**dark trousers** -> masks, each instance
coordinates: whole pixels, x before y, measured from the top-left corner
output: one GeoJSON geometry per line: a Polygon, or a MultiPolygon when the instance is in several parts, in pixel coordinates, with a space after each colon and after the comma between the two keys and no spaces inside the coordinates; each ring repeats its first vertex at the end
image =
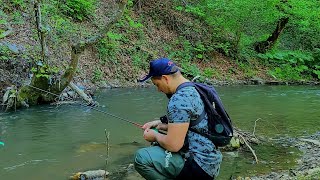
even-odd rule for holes
{"type": "Polygon", "coordinates": [[[176,178],[176,180],[184,180],[188,179],[193,180],[197,179],[198,180],[213,180],[214,178],[208,175],[193,159],[189,158],[185,163],[185,164],[181,172],[180,173],[176,178]]]}

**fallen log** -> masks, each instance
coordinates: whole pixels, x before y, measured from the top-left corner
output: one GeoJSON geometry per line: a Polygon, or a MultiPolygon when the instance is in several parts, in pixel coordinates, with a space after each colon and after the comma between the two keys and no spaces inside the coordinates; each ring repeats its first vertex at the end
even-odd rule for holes
{"type": "Polygon", "coordinates": [[[88,104],[92,105],[96,104],[95,103],[92,98],[85,93],[83,93],[85,92],[77,87],[79,86],[77,86],[72,82],[70,82],[69,85],[70,88],[76,92],[77,92],[77,94],[85,100],[88,104]]]}

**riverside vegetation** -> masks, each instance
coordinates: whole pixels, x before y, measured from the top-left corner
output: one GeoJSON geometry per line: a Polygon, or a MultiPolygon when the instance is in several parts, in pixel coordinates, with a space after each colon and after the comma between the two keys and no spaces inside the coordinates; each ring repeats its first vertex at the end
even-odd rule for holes
{"type": "MultiPolygon", "coordinates": [[[[320,40],[318,34],[320,30],[319,9],[319,2],[315,0],[304,1],[294,0],[271,0],[258,3],[252,0],[241,1],[235,0],[230,3],[224,0],[178,1],[160,1],[128,0],[122,16],[106,33],[106,35],[88,48],[81,55],[74,80],[89,85],[105,85],[118,86],[135,84],[137,78],[147,70],[148,63],[151,59],[164,56],[174,59],[183,68],[186,75],[191,78],[199,75],[202,80],[206,79],[232,82],[238,80],[260,79],[272,81],[299,82],[319,81],[320,73],[320,40]]],[[[65,0],[41,1],[41,30],[43,32],[44,52],[43,54],[35,19],[34,4],[19,0],[10,1],[1,0],[0,18],[0,47],[1,73],[0,86],[2,90],[10,85],[20,86],[31,77],[27,75],[36,72],[39,60],[46,67],[37,75],[46,78],[50,82],[60,78],[63,71],[69,67],[71,44],[94,37],[113,17],[118,11],[115,1],[79,0],[65,0]]]]}
{"type": "MultiPolygon", "coordinates": [[[[191,79],[198,77],[198,81],[206,81],[225,84],[238,83],[287,83],[319,84],[320,74],[320,20],[319,15],[320,5],[318,0],[272,0],[257,2],[253,0],[231,0],[214,0],[184,1],[170,0],[159,1],[153,0],[125,0],[109,1],[87,0],[44,0],[40,1],[6,0],[0,0],[0,95],[6,97],[1,100],[3,106],[12,105],[19,99],[19,89],[27,84],[36,83],[35,77],[46,83],[36,87],[46,87],[50,92],[52,85],[60,86],[65,72],[72,71],[71,79],[87,89],[98,87],[137,86],[136,80],[147,71],[149,61],[158,57],[170,57],[181,66],[185,75],[191,79]],[[73,45],[78,43],[82,50],[73,51],[73,45]],[[78,58],[77,64],[72,64],[74,55],[78,58]],[[82,45],[87,41],[96,38],[93,43],[82,45]],[[122,3],[126,6],[121,10],[118,3],[122,3]],[[122,15],[114,21],[120,10],[122,15]]],[[[37,96],[33,104],[46,103],[54,99],[46,96],[37,96]]],[[[32,104],[30,99],[26,99],[23,103],[32,104]]]]}

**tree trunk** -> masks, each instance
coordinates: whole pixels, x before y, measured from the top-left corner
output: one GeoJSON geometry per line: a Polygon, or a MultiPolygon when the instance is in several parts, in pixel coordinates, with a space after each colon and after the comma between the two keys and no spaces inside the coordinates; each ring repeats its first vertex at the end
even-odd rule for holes
{"type": "MultiPolygon", "coordinates": [[[[51,72],[49,65],[37,65],[37,72],[35,72],[30,85],[26,85],[22,87],[18,90],[18,94],[15,98],[16,102],[13,108],[28,104],[32,105],[50,103],[54,101],[59,95],[69,84],[73,78],[77,68],[80,54],[88,47],[96,43],[101,39],[105,37],[110,28],[120,19],[127,3],[127,0],[119,0],[119,10],[117,15],[106,25],[104,27],[97,36],[88,39],[72,45],[71,61],[68,67],[65,72],[61,77],[61,81],[54,81],[51,77],[56,75],[51,72]]],[[[44,40],[41,38],[45,36],[40,36],[40,39],[42,47],[45,47],[44,40]]],[[[43,48],[42,49],[42,58],[44,53],[43,48]]],[[[41,24],[38,21],[37,25],[41,24]]]]}
{"type": "Polygon", "coordinates": [[[276,29],[274,31],[271,36],[270,35],[266,41],[256,42],[254,45],[255,51],[259,53],[266,53],[267,50],[271,49],[276,42],[289,20],[289,17],[283,17],[278,21],[276,29]]]}

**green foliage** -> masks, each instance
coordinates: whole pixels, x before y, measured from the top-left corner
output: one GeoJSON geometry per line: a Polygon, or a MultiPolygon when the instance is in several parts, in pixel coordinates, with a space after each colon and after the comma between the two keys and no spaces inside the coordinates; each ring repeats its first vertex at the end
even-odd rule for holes
{"type": "Polygon", "coordinates": [[[247,58],[247,53],[254,42],[265,40],[269,37],[276,27],[278,20],[283,17],[289,17],[289,21],[281,36],[275,49],[284,50],[293,50],[300,49],[308,51],[312,51],[315,47],[319,47],[320,38],[319,34],[320,30],[320,20],[319,16],[320,8],[318,0],[303,1],[299,0],[282,1],[276,0],[263,1],[247,0],[246,1],[240,0],[208,0],[194,1],[188,0],[183,3],[175,0],[175,10],[190,13],[204,20],[208,25],[212,27],[213,47],[220,52],[232,57],[244,56],[240,59],[247,58]]]}
{"type": "Polygon", "coordinates": [[[26,8],[26,2],[23,0],[12,0],[11,2],[14,6],[19,7],[23,8],[22,9],[26,8]]]}
{"type": "Polygon", "coordinates": [[[240,62],[242,61],[238,62],[239,69],[240,68],[243,72],[245,77],[247,78],[251,78],[255,76],[256,76],[257,72],[256,71],[251,65],[250,63],[240,62]]]}
{"type": "Polygon", "coordinates": [[[13,13],[13,20],[15,24],[24,24],[24,20],[20,12],[18,11],[17,11],[13,13]]]}
{"type": "Polygon", "coordinates": [[[181,67],[183,71],[183,73],[187,75],[187,76],[191,76],[194,77],[201,74],[200,70],[199,69],[195,64],[191,64],[190,62],[182,62],[181,65],[181,67]]]}
{"type": "Polygon", "coordinates": [[[194,47],[194,50],[196,54],[196,57],[199,59],[203,59],[204,58],[204,54],[207,49],[205,47],[201,42],[197,42],[196,47],[194,47]]]}
{"type": "Polygon", "coordinates": [[[179,38],[179,39],[174,42],[174,46],[182,47],[180,48],[182,49],[178,49],[174,51],[171,46],[167,46],[166,49],[166,50],[169,54],[169,58],[175,59],[179,61],[185,62],[189,62],[192,61],[192,55],[191,55],[193,48],[190,42],[182,37],[179,38]]]}
{"type": "Polygon", "coordinates": [[[319,12],[320,10],[319,1],[313,0],[304,1],[298,0],[292,0],[288,3],[292,6],[288,11],[291,15],[290,24],[289,22],[286,32],[283,34],[285,35],[282,42],[284,47],[290,47],[290,49],[302,49],[311,51],[314,47],[319,47],[320,37],[319,38],[320,24],[319,12]]]}
{"type": "Polygon", "coordinates": [[[201,7],[190,6],[186,6],[185,11],[185,12],[189,12],[196,15],[200,17],[204,17],[206,15],[204,11],[203,12],[203,8],[202,10],[201,7]]]}
{"type": "Polygon", "coordinates": [[[304,66],[293,67],[287,64],[283,64],[278,67],[276,67],[272,70],[269,71],[268,74],[273,77],[280,80],[292,81],[296,81],[301,79],[302,78],[300,73],[308,69],[306,68],[308,67],[304,66]]]}
{"type": "Polygon", "coordinates": [[[315,70],[314,68],[313,72],[316,76],[317,74],[317,78],[320,79],[320,66],[316,65],[314,66],[315,70]]]}
{"type": "Polygon", "coordinates": [[[132,29],[140,29],[144,26],[143,25],[141,22],[137,21],[137,22],[132,18],[130,14],[131,14],[129,10],[127,9],[126,9],[123,16],[119,21],[118,24],[117,22],[118,27],[124,27],[132,29]]]}
{"type": "Polygon", "coordinates": [[[129,7],[133,7],[134,4],[133,0],[128,0],[128,2],[127,6],[129,7]]]}
{"type": "MultiPolygon", "coordinates": [[[[192,62],[194,62],[197,60],[202,60],[206,58],[205,52],[209,49],[203,44],[199,41],[194,45],[188,40],[182,36],[181,36],[174,42],[173,47],[167,46],[166,49],[169,55],[167,56],[170,58],[180,62],[183,72],[189,76],[193,76],[194,77],[198,75],[202,74],[199,69],[199,68],[195,66],[192,62]],[[176,47],[175,51],[171,48],[176,47]]],[[[211,73],[208,69],[204,76],[210,76],[211,73]]]]}
{"type": "Polygon", "coordinates": [[[141,51],[136,51],[138,52],[134,52],[132,58],[132,65],[135,67],[140,69],[141,68],[147,67],[148,65],[149,64],[145,61],[148,59],[149,55],[148,53],[141,51]]]}
{"type": "Polygon", "coordinates": [[[73,23],[68,19],[61,16],[57,14],[55,15],[51,16],[52,20],[56,23],[52,24],[55,31],[58,37],[65,37],[67,33],[68,34],[71,34],[75,32],[75,29],[73,23]]]}
{"type": "Polygon", "coordinates": [[[265,54],[258,54],[258,57],[263,58],[261,59],[267,60],[271,63],[282,64],[287,63],[292,64],[301,65],[305,64],[314,60],[312,54],[310,53],[298,51],[272,51],[274,52],[269,52],[265,54]]]}
{"type": "Polygon", "coordinates": [[[3,61],[9,61],[13,59],[15,59],[15,58],[17,55],[12,52],[6,45],[0,45],[0,62],[3,61]]]}
{"type": "Polygon", "coordinates": [[[74,19],[79,21],[83,21],[84,19],[88,19],[90,16],[94,14],[96,0],[67,0],[64,2],[60,2],[60,7],[62,12],[66,15],[73,18],[74,19]]]}
{"type": "Polygon", "coordinates": [[[110,32],[107,33],[107,37],[101,40],[100,41],[97,46],[99,54],[99,58],[102,64],[104,64],[107,62],[112,62],[116,64],[117,62],[116,54],[118,53],[120,44],[120,40],[124,37],[120,34],[114,33],[110,31],[110,32]]]}
{"type": "Polygon", "coordinates": [[[31,72],[33,72],[37,78],[41,78],[41,77],[45,78],[49,80],[52,76],[53,75],[58,73],[60,69],[58,67],[54,66],[43,65],[43,66],[32,67],[31,72]]]}
{"type": "Polygon", "coordinates": [[[2,7],[3,10],[10,12],[15,12],[17,10],[21,11],[25,11],[27,8],[27,1],[23,0],[11,0],[8,2],[7,2],[4,0],[2,1],[0,1],[0,3],[2,7]]]}
{"type": "MultiPolygon", "coordinates": [[[[279,19],[283,17],[289,17],[289,22],[280,37],[273,51],[269,52],[264,55],[260,54],[257,57],[270,67],[269,74],[278,79],[292,80],[316,78],[320,78],[320,49],[320,35],[320,20],[319,16],[320,8],[318,0],[301,1],[297,0],[282,1],[276,0],[261,1],[249,0],[204,0],[198,1],[188,0],[182,1],[174,0],[164,6],[162,2],[151,2],[158,4],[152,8],[145,8],[152,12],[143,12],[143,8],[137,11],[136,0],[128,0],[128,4],[123,16],[108,34],[106,38],[101,40],[97,45],[98,56],[102,65],[109,63],[118,64],[124,55],[133,68],[145,68],[154,53],[157,57],[165,55],[177,61],[188,76],[194,76],[201,75],[208,78],[219,78],[219,73],[213,69],[207,68],[202,72],[194,65],[197,61],[206,62],[212,59],[210,54],[213,50],[236,59],[240,69],[244,72],[245,77],[254,77],[257,73],[250,63],[251,58],[256,57],[252,44],[258,41],[266,40],[271,34],[275,28],[279,19]],[[159,29],[165,26],[166,30],[174,31],[167,42],[163,40],[162,34],[151,34],[148,28],[152,28],[157,24],[159,29]],[[161,41],[150,43],[151,36],[161,41]],[[149,16],[155,19],[150,21],[149,16]],[[175,3],[170,7],[171,2],[175,3]],[[174,39],[177,34],[178,38],[174,39]]],[[[49,24],[53,32],[48,36],[53,44],[58,44],[63,41],[73,39],[80,34],[81,27],[75,21],[93,20],[93,24],[97,23],[93,17],[97,4],[97,0],[53,0],[51,1],[42,1],[42,16],[44,25],[49,24]]],[[[23,24],[25,10],[30,6],[27,1],[19,0],[8,1],[0,0],[0,4],[4,4],[0,9],[0,38],[8,21],[12,24],[23,24]]],[[[8,60],[14,56],[9,50],[0,49],[0,60],[8,60]]],[[[103,71],[98,67],[93,73],[93,80],[98,81],[102,79],[103,71]]],[[[230,68],[228,73],[230,77],[239,69],[230,68]]],[[[81,31],[81,38],[91,36],[85,31],[81,31]]],[[[36,39],[36,31],[33,31],[36,39]]]]}
{"type": "Polygon", "coordinates": [[[103,71],[101,69],[97,68],[96,68],[93,73],[92,81],[95,82],[101,81],[103,77],[103,71]]]}
{"type": "Polygon", "coordinates": [[[317,78],[320,79],[320,48],[315,48],[312,55],[313,55],[314,61],[313,61],[311,66],[313,66],[313,71],[312,71],[317,78]]]}
{"type": "Polygon", "coordinates": [[[282,80],[291,80],[310,79],[313,73],[317,75],[318,71],[317,66],[313,64],[314,60],[314,58],[311,53],[304,52],[298,51],[275,51],[264,54],[259,54],[258,57],[265,61],[266,64],[269,64],[274,67],[274,68],[269,71],[269,74],[273,77],[282,80]]]}
{"type": "Polygon", "coordinates": [[[220,75],[215,69],[211,68],[205,68],[202,73],[202,77],[203,76],[210,79],[211,78],[218,78],[218,80],[221,76],[220,75]]]}
{"type": "MultiPolygon", "coordinates": [[[[4,19],[0,19],[0,27],[2,25],[6,25],[7,23],[8,22],[4,19]]],[[[3,33],[7,30],[0,28],[0,39],[4,37],[5,36],[1,33],[3,33]]],[[[0,14],[1,16],[1,11],[0,14]]]]}
{"type": "Polygon", "coordinates": [[[206,51],[208,51],[208,48],[203,44],[199,41],[194,45],[188,40],[185,38],[181,36],[176,40],[173,45],[177,47],[180,47],[180,49],[173,51],[169,49],[167,51],[170,53],[169,56],[175,59],[179,59],[184,62],[191,62],[197,59],[201,60],[206,58],[206,51]]]}

